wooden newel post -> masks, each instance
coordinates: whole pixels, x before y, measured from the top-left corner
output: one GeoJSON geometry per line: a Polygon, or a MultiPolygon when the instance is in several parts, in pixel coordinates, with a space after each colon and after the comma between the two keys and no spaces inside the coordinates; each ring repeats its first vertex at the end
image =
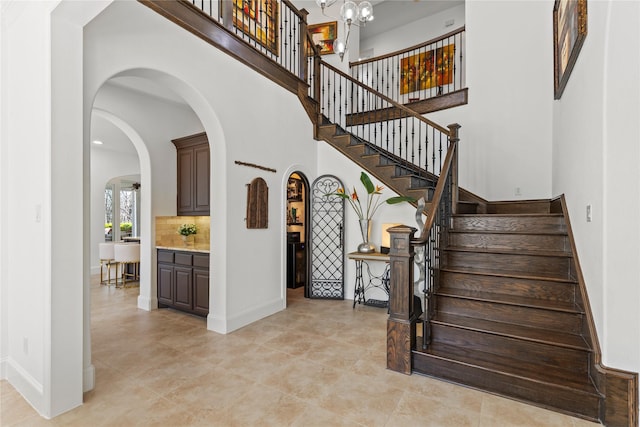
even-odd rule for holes
{"type": "Polygon", "coordinates": [[[458,123],[448,125],[450,132],[450,144],[449,148],[455,148],[455,155],[453,160],[452,169],[452,211],[453,214],[456,214],[458,205],[459,197],[458,174],[458,151],[457,147],[459,140],[459,130],[461,126],[458,123]]]}
{"type": "Polygon", "coordinates": [[[413,293],[414,271],[414,247],[409,243],[417,229],[405,225],[389,228],[390,242],[390,277],[389,316],[387,324],[387,368],[394,371],[410,374],[412,370],[411,353],[416,343],[414,300],[413,293]]]}

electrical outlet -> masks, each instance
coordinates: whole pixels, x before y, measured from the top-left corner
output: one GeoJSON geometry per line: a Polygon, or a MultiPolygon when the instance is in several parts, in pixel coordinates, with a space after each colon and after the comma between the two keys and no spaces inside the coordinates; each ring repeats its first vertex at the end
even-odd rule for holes
{"type": "Polygon", "coordinates": [[[514,191],[514,195],[516,196],[520,196],[521,194],[521,188],[519,187],[515,187],[514,191]]]}
{"type": "Polygon", "coordinates": [[[592,222],[593,217],[591,216],[593,215],[592,206],[593,205],[589,204],[586,207],[586,221],[588,222],[592,222]]]}
{"type": "Polygon", "coordinates": [[[29,346],[28,339],[27,337],[23,337],[23,351],[25,355],[28,355],[29,351],[29,346]]]}

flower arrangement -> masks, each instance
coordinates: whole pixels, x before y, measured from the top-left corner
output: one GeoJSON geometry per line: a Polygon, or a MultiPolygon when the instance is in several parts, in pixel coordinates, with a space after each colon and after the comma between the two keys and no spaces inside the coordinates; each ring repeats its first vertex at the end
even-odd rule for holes
{"type": "Polygon", "coordinates": [[[178,229],[178,233],[183,236],[189,236],[197,233],[197,228],[195,224],[182,224],[178,229]]]}
{"type": "Polygon", "coordinates": [[[360,180],[366,191],[367,195],[364,207],[354,186],[352,193],[342,188],[337,189],[336,193],[331,194],[342,198],[348,200],[350,204],[358,216],[360,220],[370,220],[378,209],[383,203],[392,204],[397,204],[403,202],[412,202],[416,200],[412,197],[400,196],[392,197],[385,200],[380,199],[384,187],[378,185],[374,185],[370,178],[365,172],[361,172],[360,180]]]}

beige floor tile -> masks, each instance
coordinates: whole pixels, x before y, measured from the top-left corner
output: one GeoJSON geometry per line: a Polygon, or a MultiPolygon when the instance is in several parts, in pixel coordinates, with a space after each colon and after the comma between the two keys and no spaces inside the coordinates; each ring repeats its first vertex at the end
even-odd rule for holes
{"type": "Polygon", "coordinates": [[[585,427],[591,423],[419,375],[406,376],[386,369],[386,309],[357,305],[353,309],[351,301],[304,299],[302,288],[287,291],[288,309],[227,335],[206,330],[206,319],[169,309],[147,312],[137,308],[138,288],[122,289],[100,286],[92,276],[92,362],[96,371],[96,387],[84,395],[84,404],[49,421],[41,417],[7,381],[0,381],[0,425],[26,427],[53,426],[104,427],[155,426],[294,426],[298,427],[383,426],[562,426],[585,427]]]}
{"type": "Polygon", "coordinates": [[[532,426],[549,427],[565,427],[573,425],[573,418],[559,413],[496,396],[490,395],[486,395],[483,401],[482,408],[482,427],[494,426],[498,423],[503,426],[508,427],[532,426]]]}
{"type": "Polygon", "coordinates": [[[401,390],[379,382],[367,376],[362,376],[353,372],[344,372],[335,384],[321,395],[319,402],[320,406],[337,414],[347,414],[368,426],[384,426],[397,405],[404,392],[401,390]]]}

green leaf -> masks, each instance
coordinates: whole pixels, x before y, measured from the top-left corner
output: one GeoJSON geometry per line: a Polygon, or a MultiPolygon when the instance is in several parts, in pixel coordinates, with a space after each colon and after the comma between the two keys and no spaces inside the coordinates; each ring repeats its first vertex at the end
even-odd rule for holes
{"type": "Polygon", "coordinates": [[[349,195],[348,195],[344,193],[329,193],[326,195],[331,196],[336,196],[340,197],[344,199],[348,199],[350,198],[349,195]]]}
{"type": "Polygon", "coordinates": [[[397,197],[392,197],[386,200],[386,203],[391,204],[396,204],[404,202],[407,202],[412,203],[416,201],[416,199],[412,197],[406,196],[395,196],[397,197]]]}
{"type": "Polygon", "coordinates": [[[360,179],[366,190],[368,194],[370,194],[374,193],[375,189],[374,185],[367,174],[365,172],[361,172],[361,176],[360,179]]]}

